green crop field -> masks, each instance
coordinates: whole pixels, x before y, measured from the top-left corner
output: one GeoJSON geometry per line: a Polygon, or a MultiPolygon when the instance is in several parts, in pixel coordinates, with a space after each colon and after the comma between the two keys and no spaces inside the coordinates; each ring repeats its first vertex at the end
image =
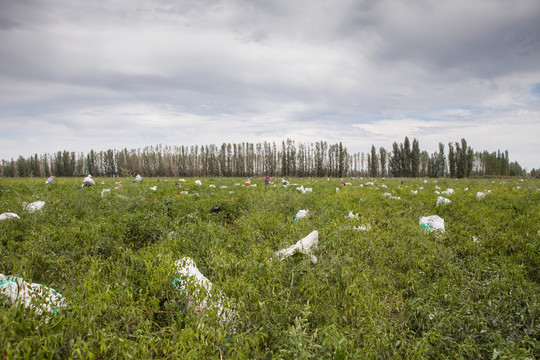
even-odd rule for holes
{"type": "Polygon", "coordinates": [[[199,187],[193,177],[176,185],[177,179],[147,178],[135,185],[131,179],[96,179],[96,186],[82,188],[82,179],[59,178],[47,186],[44,179],[5,179],[0,179],[0,213],[13,212],[21,217],[0,221],[0,273],[56,290],[63,298],[62,306],[51,305],[56,311],[37,311],[48,303],[39,296],[28,305],[0,294],[0,359],[365,359],[395,358],[540,359],[540,181],[527,179],[438,179],[425,182],[421,179],[343,179],[352,185],[343,186],[340,179],[290,179],[290,187],[264,185],[263,179],[251,179],[256,186],[242,186],[245,179],[203,178],[199,187]],[[319,247],[311,249],[318,262],[301,253],[280,260],[276,253],[317,230],[319,247]],[[209,294],[181,274],[174,262],[188,256],[213,286],[209,294]],[[422,230],[419,218],[436,214],[444,219],[446,232],[422,230]],[[45,201],[43,209],[29,213],[22,203],[45,201]],[[223,302],[233,315],[225,321],[220,315],[216,303],[223,302]],[[439,195],[449,199],[452,203],[436,206],[439,195]],[[307,217],[295,219],[298,210],[309,210],[307,217]],[[301,185],[313,191],[304,193],[296,189],[301,185]],[[122,182],[123,188],[115,189],[115,182],[122,182]],[[441,194],[450,187],[454,194],[441,194]],[[478,191],[487,195],[477,200],[478,191]]]}

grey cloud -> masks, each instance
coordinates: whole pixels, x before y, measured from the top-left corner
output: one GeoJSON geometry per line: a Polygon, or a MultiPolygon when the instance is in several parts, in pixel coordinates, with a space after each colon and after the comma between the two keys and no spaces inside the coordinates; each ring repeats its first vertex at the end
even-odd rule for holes
{"type": "MultiPolygon", "coordinates": [[[[537,70],[540,59],[540,3],[535,1],[516,3],[496,1],[456,2],[444,4],[421,1],[407,2],[406,8],[402,7],[403,12],[384,15],[378,14],[379,19],[385,18],[373,29],[380,37],[383,44],[378,52],[378,61],[414,61],[436,70],[449,69],[468,76],[472,74],[486,78],[498,76],[512,72],[517,69],[526,71],[537,70]],[[447,9],[451,3],[452,7],[447,9]]],[[[378,11],[392,10],[381,5],[378,11]]]]}
{"type": "MultiPolygon", "coordinates": [[[[348,123],[417,118],[452,121],[440,114],[445,110],[471,108],[471,123],[491,109],[532,109],[537,97],[530,92],[540,81],[540,1],[524,0],[519,2],[458,0],[450,2],[380,0],[296,1],[232,0],[228,1],[128,0],[76,2],[65,0],[0,1],[0,124],[15,121],[31,123],[45,121],[66,131],[86,129],[88,138],[100,136],[99,129],[90,131],[82,125],[92,119],[98,128],[106,121],[115,137],[129,126],[129,138],[137,138],[139,129],[148,135],[148,121],[163,121],[166,126],[154,125],[152,132],[168,139],[167,127],[178,123],[184,128],[199,128],[186,122],[203,122],[207,128],[217,128],[217,123],[228,122],[240,140],[254,136],[249,131],[276,138],[285,134],[296,134],[304,139],[321,134],[346,139],[363,136],[360,130],[346,131],[348,123]],[[275,129],[260,124],[279,122],[275,129]]],[[[218,139],[226,132],[221,128],[219,133],[202,132],[197,139],[218,139]]],[[[31,134],[33,127],[24,128],[31,134]]]]}

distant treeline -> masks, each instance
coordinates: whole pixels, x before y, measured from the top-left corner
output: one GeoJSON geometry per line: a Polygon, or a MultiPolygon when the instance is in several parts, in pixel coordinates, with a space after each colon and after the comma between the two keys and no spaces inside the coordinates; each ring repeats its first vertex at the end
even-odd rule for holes
{"type": "Polygon", "coordinates": [[[1,161],[0,177],[46,177],[52,175],[59,177],[83,176],[87,174],[109,177],[128,177],[137,174],[152,177],[246,177],[258,176],[319,177],[354,177],[359,176],[382,177],[446,177],[458,178],[474,176],[521,176],[526,174],[517,162],[509,162],[508,152],[474,152],[464,139],[458,142],[448,144],[448,157],[445,153],[445,146],[440,142],[438,151],[430,154],[426,151],[421,151],[417,140],[413,139],[412,144],[406,136],[403,143],[394,142],[391,151],[372,145],[371,152],[350,154],[341,142],[331,145],[324,141],[312,143],[297,143],[289,138],[278,147],[275,142],[212,145],[190,146],[150,146],[143,149],[95,151],[91,150],[88,154],[63,151],[59,151],[54,154],[46,154],[1,161]]]}

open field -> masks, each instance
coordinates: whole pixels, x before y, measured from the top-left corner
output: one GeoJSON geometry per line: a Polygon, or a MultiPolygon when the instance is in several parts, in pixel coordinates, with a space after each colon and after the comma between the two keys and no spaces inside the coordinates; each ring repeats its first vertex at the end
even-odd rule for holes
{"type": "Polygon", "coordinates": [[[191,178],[174,186],[178,179],[146,178],[142,184],[134,184],[131,179],[96,179],[96,186],[81,189],[82,179],[57,179],[48,187],[43,179],[0,179],[0,213],[16,212],[21,218],[0,221],[0,272],[53,288],[63,296],[66,305],[55,314],[41,315],[0,295],[0,359],[48,358],[115,359],[206,359],[247,358],[251,359],[460,358],[540,358],[540,180],[498,179],[481,180],[421,179],[343,179],[352,185],[342,186],[339,179],[287,179],[314,191],[302,194],[295,186],[265,186],[262,179],[251,179],[257,187],[237,185],[246,179],[203,178],[201,187],[191,178]],[[209,305],[206,311],[197,311],[190,303],[195,300],[173,280],[180,278],[174,262],[188,255],[235,312],[231,321],[225,323],[209,305]],[[318,260],[315,265],[309,256],[300,253],[279,262],[276,252],[295,243],[317,229],[319,247],[312,252],[318,260]],[[437,214],[445,220],[445,233],[421,230],[419,217],[437,214]],[[22,205],[39,200],[46,202],[42,210],[30,213],[22,205]],[[308,217],[294,220],[300,209],[310,210],[308,217]],[[438,196],[450,199],[452,203],[436,206],[438,196]],[[484,199],[478,200],[476,194],[489,189],[484,199]],[[453,188],[452,195],[435,194],[453,188]],[[122,182],[122,189],[114,189],[116,182],[122,182]],[[360,186],[373,180],[374,186],[360,186]]]}

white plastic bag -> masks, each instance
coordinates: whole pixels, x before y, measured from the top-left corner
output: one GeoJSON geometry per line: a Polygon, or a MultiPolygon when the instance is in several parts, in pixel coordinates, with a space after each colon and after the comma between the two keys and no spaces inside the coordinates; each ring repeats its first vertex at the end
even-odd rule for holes
{"type": "Polygon", "coordinates": [[[297,221],[299,219],[303,218],[307,216],[309,212],[309,210],[299,210],[296,215],[295,217],[295,221],[297,221]]]}
{"type": "Polygon", "coordinates": [[[485,198],[485,193],[481,192],[477,192],[476,197],[476,199],[480,200],[484,198],[485,198]]]}
{"type": "Polygon", "coordinates": [[[36,283],[29,283],[18,277],[6,276],[0,273],[0,294],[8,297],[14,305],[19,302],[27,308],[33,309],[37,314],[41,314],[44,312],[53,313],[57,313],[61,307],[65,307],[66,305],[62,295],[57,292],[53,289],[36,283]]]}
{"type": "Polygon", "coordinates": [[[197,313],[204,315],[208,312],[215,311],[220,320],[223,325],[230,323],[235,315],[237,313],[229,307],[228,300],[221,293],[212,291],[212,284],[198,269],[192,259],[187,257],[177,260],[175,265],[180,277],[175,278],[174,284],[182,291],[185,291],[189,299],[190,306],[194,308],[197,313]]]}
{"type": "Polygon", "coordinates": [[[4,213],[0,214],[0,221],[10,219],[15,218],[19,219],[20,218],[17,214],[9,212],[4,213]]]}
{"type": "Polygon", "coordinates": [[[432,215],[430,216],[424,217],[420,217],[419,223],[420,227],[424,230],[432,231],[437,230],[441,230],[442,232],[446,232],[445,231],[444,219],[443,219],[437,215],[432,215]]]}
{"type": "Polygon", "coordinates": [[[436,206],[443,205],[445,205],[451,203],[451,200],[448,199],[441,196],[440,195],[437,199],[436,206]]]}
{"type": "Polygon", "coordinates": [[[299,187],[295,189],[303,194],[310,192],[310,193],[312,192],[312,188],[305,188],[302,186],[299,187]]]}
{"type": "Polygon", "coordinates": [[[44,206],[45,205],[45,201],[34,201],[36,202],[28,203],[23,202],[23,206],[26,211],[30,213],[41,210],[44,206]]]}
{"type": "Polygon", "coordinates": [[[318,242],[318,231],[315,230],[299,241],[295,244],[285,249],[278,251],[276,255],[282,260],[293,255],[297,252],[310,256],[313,264],[316,264],[318,260],[312,253],[312,250],[317,248],[318,242]]]}
{"type": "Polygon", "coordinates": [[[371,230],[371,224],[365,224],[367,225],[362,225],[355,227],[353,227],[354,230],[367,231],[371,230]]]}
{"type": "Polygon", "coordinates": [[[200,186],[201,184],[202,186],[202,182],[200,180],[196,180],[195,183],[195,184],[200,186]]]}

